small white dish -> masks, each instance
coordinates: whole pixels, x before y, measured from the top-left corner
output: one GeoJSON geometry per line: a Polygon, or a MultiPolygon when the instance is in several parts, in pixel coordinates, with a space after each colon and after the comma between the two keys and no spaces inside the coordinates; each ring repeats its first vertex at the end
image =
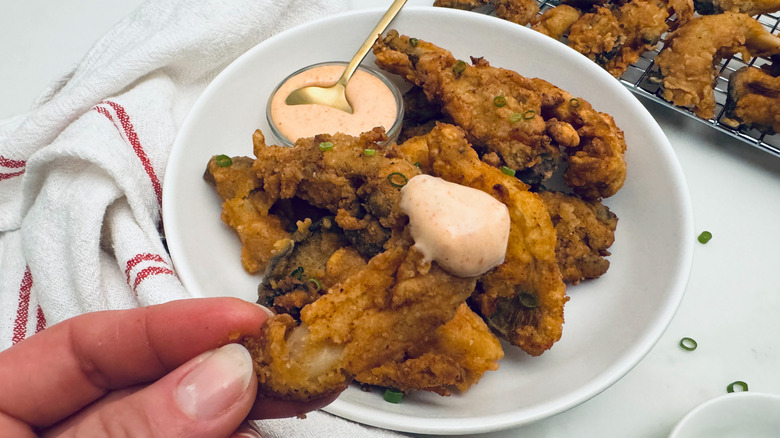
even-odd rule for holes
{"type": "MultiPolygon", "coordinates": [[[[562,339],[540,357],[533,357],[509,346],[498,371],[488,373],[466,393],[446,397],[420,392],[407,395],[400,404],[387,403],[377,391],[367,393],[352,385],[326,411],[368,425],[408,432],[432,434],[463,434],[495,431],[542,419],[576,406],[603,391],[630,371],[652,348],[664,332],[681,302],[691,267],[694,241],[692,210],[686,181],[668,139],[644,106],[618,81],[590,60],[552,38],[495,17],[444,8],[412,7],[403,9],[390,28],[451,50],[458,59],[482,56],[495,66],[511,69],[529,77],[540,77],[588,101],[597,109],[612,115],[626,136],[628,177],[619,194],[604,201],[620,218],[610,259],[611,267],[604,276],[569,288],[562,339]]],[[[260,277],[246,274],[240,263],[240,243],[235,233],[220,221],[221,200],[201,176],[210,157],[219,154],[251,156],[253,130],[271,133],[265,115],[266,103],[276,85],[294,70],[316,63],[352,57],[354,42],[362,40],[384,11],[379,9],[355,11],[326,18],[283,32],[259,44],[232,63],[210,84],[189,113],[175,141],[166,170],[163,193],[163,219],[170,252],[179,277],[192,296],[233,296],[255,301],[260,277]]],[[[375,59],[371,53],[363,62],[372,67],[375,59]]],[[[389,77],[403,89],[403,80],[396,76],[389,77]]]]}
{"type": "Polygon", "coordinates": [[[668,438],[777,438],[780,434],[780,395],[751,392],[747,391],[727,394],[705,402],[695,408],[683,417],[670,434],[668,438]]]}

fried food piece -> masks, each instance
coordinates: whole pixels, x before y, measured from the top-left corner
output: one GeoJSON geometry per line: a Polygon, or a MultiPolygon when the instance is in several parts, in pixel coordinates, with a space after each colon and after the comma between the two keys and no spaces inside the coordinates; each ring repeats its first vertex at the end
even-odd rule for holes
{"type": "Polygon", "coordinates": [[[561,146],[569,157],[570,165],[564,177],[566,181],[577,193],[587,198],[608,197],[617,192],[625,180],[624,142],[622,133],[608,115],[596,112],[584,99],[577,98],[540,79],[529,79],[509,70],[493,67],[484,59],[472,59],[473,66],[454,59],[451,53],[425,41],[418,41],[415,46],[409,45],[409,38],[391,30],[386,37],[377,42],[374,48],[378,64],[381,68],[400,75],[412,83],[422,88],[429,99],[441,105],[442,109],[457,125],[465,130],[469,143],[486,155],[496,154],[506,166],[516,170],[519,178],[530,184],[536,184],[549,178],[555,171],[561,158],[561,146]]]}
{"type": "Polygon", "coordinates": [[[544,204],[537,194],[529,192],[522,182],[481,161],[467,141],[465,133],[461,128],[452,125],[440,124],[426,136],[414,138],[399,146],[399,150],[411,160],[419,162],[426,172],[452,182],[482,190],[508,206],[511,221],[509,242],[505,262],[482,276],[470,301],[472,308],[486,319],[487,324],[501,337],[532,355],[542,354],[560,339],[562,332],[564,303],[568,300],[555,256],[555,232],[544,204]],[[530,307],[528,299],[535,301],[536,305],[530,307]]]}
{"type": "Polygon", "coordinates": [[[538,4],[536,0],[491,0],[496,16],[502,19],[524,26],[530,23],[540,12],[538,4]]]}
{"type": "Polygon", "coordinates": [[[668,21],[671,11],[678,15],[677,24],[689,20],[693,10],[692,0],[674,0],[668,3],[664,0],[632,0],[618,7],[613,5],[597,7],[595,11],[584,15],[572,25],[569,35],[569,46],[588,57],[616,77],[622,76],[630,65],[636,62],[642,54],[656,47],[662,36],[669,30],[668,21]]]}
{"type": "Polygon", "coordinates": [[[492,6],[497,17],[524,26],[530,23],[533,18],[539,13],[539,6],[536,0],[435,0],[432,6],[466,10],[474,10],[487,5],[492,6]]]}
{"type": "Polygon", "coordinates": [[[399,362],[387,363],[356,376],[354,379],[362,383],[391,388],[406,392],[417,389],[432,391],[444,396],[451,395],[453,388],[463,392],[478,382],[485,372],[498,369],[498,361],[505,355],[500,342],[492,333],[480,316],[463,303],[459,307],[453,319],[438,328],[430,343],[413,347],[408,353],[409,357],[399,362]]]}
{"type": "Polygon", "coordinates": [[[435,264],[424,264],[421,253],[411,249],[412,239],[403,234],[388,242],[386,250],[369,261],[367,265],[340,283],[330,288],[326,294],[302,310],[300,326],[288,315],[276,315],[266,322],[259,337],[245,339],[244,343],[252,355],[261,393],[278,398],[290,400],[309,400],[340,392],[354,376],[363,374],[389,363],[401,363],[407,358],[409,352],[434,343],[438,329],[453,319],[458,308],[474,290],[476,279],[451,276],[435,264]]]}
{"type": "Polygon", "coordinates": [[[767,133],[780,133],[780,77],[774,77],[764,70],[754,67],[743,67],[729,76],[728,95],[725,114],[721,121],[735,128],[742,126],[754,129],[767,133]]]}
{"type": "Polygon", "coordinates": [[[739,53],[745,60],[753,56],[761,56],[780,53],[780,37],[771,34],[754,18],[742,13],[725,12],[721,14],[697,17],[670,34],[663,49],[654,61],[659,66],[663,89],[662,97],[676,105],[690,109],[698,116],[707,119],[714,118],[715,102],[713,87],[717,78],[716,66],[723,58],[739,53]]]}
{"type": "Polygon", "coordinates": [[[400,191],[389,179],[390,175],[397,173],[409,178],[420,173],[419,169],[411,163],[394,157],[394,150],[382,144],[387,138],[382,128],[376,128],[357,137],[342,134],[324,135],[299,140],[293,148],[267,147],[262,134],[256,134],[254,148],[256,158],[253,168],[263,185],[263,192],[276,199],[286,199],[299,198],[312,206],[326,210],[335,216],[335,223],[342,229],[347,240],[364,256],[370,257],[380,252],[391,234],[391,230],[402,227],[407,219],[398,206],[400,191]],[[370,157],[363,154],[366,148],[376,149],[376,154],[370,157]],[[331,149],[322,150],[319,144],[332,145],[331,149]]]}
{"type": "Polygon", "coordinates": [[[548,132],[557,138],[558,143],[567,146],[563,151],[568,157],[569,164],[563,176],[567,186],[580,196],[589,200],[595,200],[612,196],[623,186],[627,173],[625,158],[626,144],[623,131],[619,129],[610,115],[596,110],[586,100],[576,97],[544,80],[536,78],[532,82],[542,96],[541,116],[549,121],[564,122],[573,128],[579,141],[575,144],[565,143],[564,137],[570,135],[568,128],[563,129],[557,124],[548,126],[548,132]],[[564,132],[556,133],[560,128],[564,132]]]}
{"type": "Polygon", "coordinates": [[[614,233],[616,229],[618,218],[609,208],[599,202],[588,202],[577,197],[559,192],[541,191],[539,193],[547,208],[556,231],[556,257],[564,282],[572,284],[576,284],[583,280],[597,278],[604,274],[609,269],[609,262],[605,257],[610,255],[608,249],[614,242],[614,233]]]}
{"type": "Polygon", "coordinates": [[[531,23],[531,28],[536,31],[558,40],[568,33],[573,24],[579,20],[583,13],[580,10],[572,6],[564,4],[548,9],[538,16],[533,19],[531,23]]]}
{"type": "Polygon", "coordinates": [[[217,164],[216,156],[209,160],[204,178],[214,185],[223,202],[221,219],[230,227],[236,231],[242,244],[241,257],[241,264],[247,272],[253,274],[262,272],[279,249],[276,245],[278,241],[290,238],[287,224],[278,217],[268,213],[276,199],[259,190],[261,182],[255,175],[252,167],[253,159],[246,157],[233,157],[231,165],[223,167],[217,164]]]}
{"type": "Polygon", "coordinates": [[[459,126],[466,130],[470,143],[486,152],[496,152],[510,168],[536,175],[538,180],[548,179],[560,162],[560,152],[547,134],[544,119],[533,116],[539,114],[541,106],[540,97],[529,80],[511,71],[492,67],[484,60],[473,60],[473,66],[454,58],[451,53],[430,43],[420,40],[412,47],[408,38],[391,29],[386,37],[377,41],[374,47],[378,67],[400,75],[413,84],[422,88],[428,99],[440,105],[443,111],[459,126]],[[502,96],[507,103],[498,108],[493,100],[498,96],[502,96]]]}
{"type": "Polygon", "coordinates": [[[780,11],[780,0],[694,0],[695,7],[695,11],[702,15],[708,15],[717,14],[725,12],[738,12],[753,16],[761,14],[769,14],[775,12],[780,11]]]}

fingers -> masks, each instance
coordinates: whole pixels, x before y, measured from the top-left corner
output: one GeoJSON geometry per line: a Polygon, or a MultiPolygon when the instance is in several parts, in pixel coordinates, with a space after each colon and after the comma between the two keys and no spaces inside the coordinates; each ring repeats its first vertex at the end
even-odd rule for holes
{"type": "Polygon", "coordinates": [[[0,412],[37,427],[47,427],[88,405],[111,390],[156,380],[200,353],[229,343],[244,335],[256,334],[260,326],[268,316],[262,307],[240,300],[224,298],[177,301],[157,306],[121,311],[100,312],[82,315],[51,327],[5,351],[0,354],[0,376],[14,376],[14,379],[0,379],[0,412]]]}
{"type": "Polygon", "coordinates": [[[244,347],[238,344],[230,344],[203,354],[188,362],[156,382],[140,390],[98,402],[45,433],[46,437],[80,436],[84,432],[97,433],[102,436],[148,436],[193,438],[204,437],[229,436],[249,413],[256,395],[257,383],[249,353],[244,347]]]}

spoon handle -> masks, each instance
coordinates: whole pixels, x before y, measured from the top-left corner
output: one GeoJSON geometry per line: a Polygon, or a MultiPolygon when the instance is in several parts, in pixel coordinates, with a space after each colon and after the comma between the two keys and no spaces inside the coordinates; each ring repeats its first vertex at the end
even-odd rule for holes
{"type": "Polygon", "coordinates": [[[359,65],[371,49],[378,36],[385,31],[386,28],[405,4],[407,0],[394,0],[389,8],[371,32],[366,40],[353,57],[342,74],[337,83],[345,87],[347,83],[356,70],[359,65]]]}

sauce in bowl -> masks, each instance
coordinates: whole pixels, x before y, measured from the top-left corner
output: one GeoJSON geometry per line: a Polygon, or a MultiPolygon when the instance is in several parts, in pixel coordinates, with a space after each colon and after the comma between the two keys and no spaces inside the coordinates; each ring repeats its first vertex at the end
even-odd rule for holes
{"type": "Polygon", "coordinates": [[[401,94],[397,87],[381,74],[360,66],[347,84],[346,91],[347,98],[353,108],[353,114],[331,107],[317,104],[289,105],[285,103],[286,98],[293,90],[307,86],[329,86],[337,82],[347,63],[332,62],[313,65],[297,71],[284,80],[274,91],[267,107],[267,118],[273,132],[279,141],[287,145],[292,145],[297,139],[309,137],[324,133],[331,134],[338,132],[355,136],[379,126],[384,127],[390,140],[394,140],[400,130],[403,114],[403,107],[401,94]]]}

